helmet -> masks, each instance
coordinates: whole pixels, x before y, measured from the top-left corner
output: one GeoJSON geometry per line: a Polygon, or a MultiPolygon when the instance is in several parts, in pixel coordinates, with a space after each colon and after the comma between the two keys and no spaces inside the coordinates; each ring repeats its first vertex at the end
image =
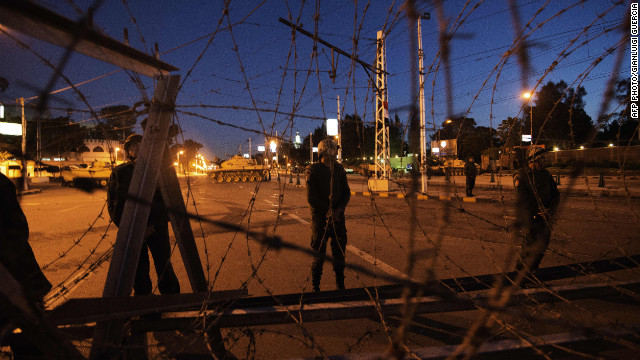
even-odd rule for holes
{"type": "Polygon", "coordinates": [[[529,148],[527,160],[530,163],[543,157],[546,152],[546,150],[542,148],[538,147],[534,147],[530,149],[529,148]]]}
{"type": "Polygon", "coordinates": [[[331,156],[335,156],[339,147],[334,140],[330,139],[324,139],[319,143],[318,148],[318,153],[319,157],[322,157],[323,155],[328,153],[331,156]]]}
{"type": "Polygon", "coordinates": [[[133,143],[140,143],[142,140],[142,135],[136,134],[132,134],[128,136],[124,143],[124,149],[127,153],[133,143]]]}

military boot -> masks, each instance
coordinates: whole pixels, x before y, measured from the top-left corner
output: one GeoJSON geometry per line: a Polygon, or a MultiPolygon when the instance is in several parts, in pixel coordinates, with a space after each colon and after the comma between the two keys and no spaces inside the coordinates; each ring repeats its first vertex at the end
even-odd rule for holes
{"type": "Polygon", "coordinates": [[[337,289],[339,290],[343,290],[345,289],[344,280],[344,273],[336,273],[336,279],[337,289]]]}

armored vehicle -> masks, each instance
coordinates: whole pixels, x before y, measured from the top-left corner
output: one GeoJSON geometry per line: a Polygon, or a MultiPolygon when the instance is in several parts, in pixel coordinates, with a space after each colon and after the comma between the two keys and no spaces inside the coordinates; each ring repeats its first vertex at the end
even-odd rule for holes
{"type": "Polygon", "coordinates": [[[111,165],[107,162],[102,162],[98,161],[90,164],[85,164],[66,166],[62,167],[61,172],[63,180],[63,184],[67,184],[75,186],[80,186],[86,184],[96,184],[100,186],[107,186],[111,172],[111,165]]]}
{"type": "Polygon", "coordinates": [[[261,165],[257,165],[253,159],[247,159],[240,155],[236,155],[230,159],[221,163],[219,167],[209,172],[209,175],[211,179],[219,183],[226,182],[235,182],[260,181],[267,180],[269,175],[269,169],[261,165]]]}

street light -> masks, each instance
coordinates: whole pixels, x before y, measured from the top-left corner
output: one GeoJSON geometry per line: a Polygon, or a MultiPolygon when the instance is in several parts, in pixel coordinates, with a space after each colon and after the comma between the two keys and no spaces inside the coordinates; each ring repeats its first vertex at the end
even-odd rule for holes
{"type": "Polygon", "coordinates": [[[272,154],[274,154],[276,155],[272,157],[273,161],[275,161],[277,166],[278,161],[277,144],[276,140],[271,140],[269,146],[269,148],[272,154]]]}
{"type": "Polygon", "coordinates": [[[117,146],[115,149],[115,160],[116,164],[118,160],[118,151],[120,150],[117,146]]]}
{"type": "MultiPolygon", "coordinates": [[[[185,151],[181,150],[177,153],[177,161],[179,165],[179,170],[183,169],[182,168],[182,164],[180,162],[180,155],[185,153],[183,152],[185,151]]],[[[185,172],[183,171],[182,171],[183,173],[185,172]]]]}
{"type": "Polygon", "coordinates": [[[528,100],[528,102],[530,109],[530,126],[531,144],[529,145],[533,145],[533,123],[532,108],[531,101],[533,97],[533,93],[529,92],[526,92],[522,94],[522,97],[528,100]]]}

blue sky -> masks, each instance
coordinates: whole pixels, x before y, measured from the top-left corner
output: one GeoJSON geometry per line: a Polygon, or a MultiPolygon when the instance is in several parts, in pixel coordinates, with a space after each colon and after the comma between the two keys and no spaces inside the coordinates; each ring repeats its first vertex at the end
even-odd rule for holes
{"type": "MultiPolygon", "coordinates": [[[[317,58],[312,56],[313,40],[298,33],[293,42],[291,29],[277,21],[279,17],[293,20],[309,31],[349,53],[353,53],[355,37],[358,58],[369,63],[374,61],[376,31],[388,29],[387,53],[389,108],[405,122],[408,117],[406,108],[412,101],[411,57],[408,25],[401,1],[327,1],[303,2],[298,0],[230,1],[228,18],[223,15],[223,1],[134,1],[106,0],[101,3],[93,18],[95,26],[109,36],[122,41],[124,28],[128,29],[131,46],[148,53],[158,44],[162,60],[177,67],[185,82],[177,98],[178,108],[229,124],[271,133],[294,135],[297,129],[304,136],[321,124],[324,117],[337,117],[337,96],[341,99],[342,115],[358,113],[365,121],[373,121],[373,96],[367,75],[359,64],[353,67],[349,59],[340,55],[334,62],[337,76],[335,82],[328,76],[331,67],[331,50],[319,44],[317,58]],[[294,113],[293,126],[287,113],[294,113]]],[[[454,114],[467,114],[482,126],[495,126],[509,116],[517,116],[525,101],[520,97],[524,86],[521,69],[514,55],[502,66],[501,60],[513,42],[514,30],[507,0],[444,1],[444,11],[450,27],[459,17],[464,19],[451,41],[452,106],[454,114]]],[[[530,88],[544,76],[542,82],[563,80],[571,84],[623,36],[617,28],[623,20],[628,4],[611,0],[557,1],[519,0],[515,4],[526,34],[530,32],[528,52],[532,73],[526,80],[530,88]],[[555,61],[559,61],[555,70],[545,75],[546,70],[555,61]],[[567,57],[558,55],[570,48],[567,57]]],[[[42,91],[54,71],[32,54],[32,50],[57,65],[64,53],[63,49],[8,31],[28,45],[30,50],[20,47],[8,36],[0,34],[1,76],[9,81],[10,87],[0,95],[0,102],[10,103],[17,97],[31,97],[42,91]]],[[[140,90],[126,73],[114,66],[75,53],[63,71],[70,82],[77,83],[110,74],[79,87],[90,106],[96,110],[109,105],[132,105],[143,98],[140,90]]],[[[426,78],[427,123],[440,125],[447,117],[443,64],[437,65],[439,19],[435,8],[430,1],[416,1],[418,11],[431,13],[431,19],[422,21],[426,69],[434,64],[426,78]]],[[[240,144],[246,152],[250,137],[254,146],[263,141],[262,135],[225,126],[198,117],[177,113],[185,137],[204,144],[203,152],[207,158],[234,153],[240,144]]],[[[584,80],[587,113],[595,118],[599,109],[606,81],[614,70],[615,52],[604,57],[584,80]]],[[[77,0],[75,10],[70,2],[45,1],[40,4],[71,19],[80,19],[78,10],[85,11],[93,2],[77,0]]],[[[68,91],[56,95],[49,104],[53,115],[58,108],[87,109],[77,94],[68,91]]],[[[620,76],[628,77],[630,64],[627,47],[620,76]]],[[[93,122],[87,113],[72,112],[73,121],[93,122]]],[[[147,96],[152,97],[153,80],[142,77],[147,96]]],[[[52,89],[67,87],[67,83],[59,79],[52,89]]]]}

